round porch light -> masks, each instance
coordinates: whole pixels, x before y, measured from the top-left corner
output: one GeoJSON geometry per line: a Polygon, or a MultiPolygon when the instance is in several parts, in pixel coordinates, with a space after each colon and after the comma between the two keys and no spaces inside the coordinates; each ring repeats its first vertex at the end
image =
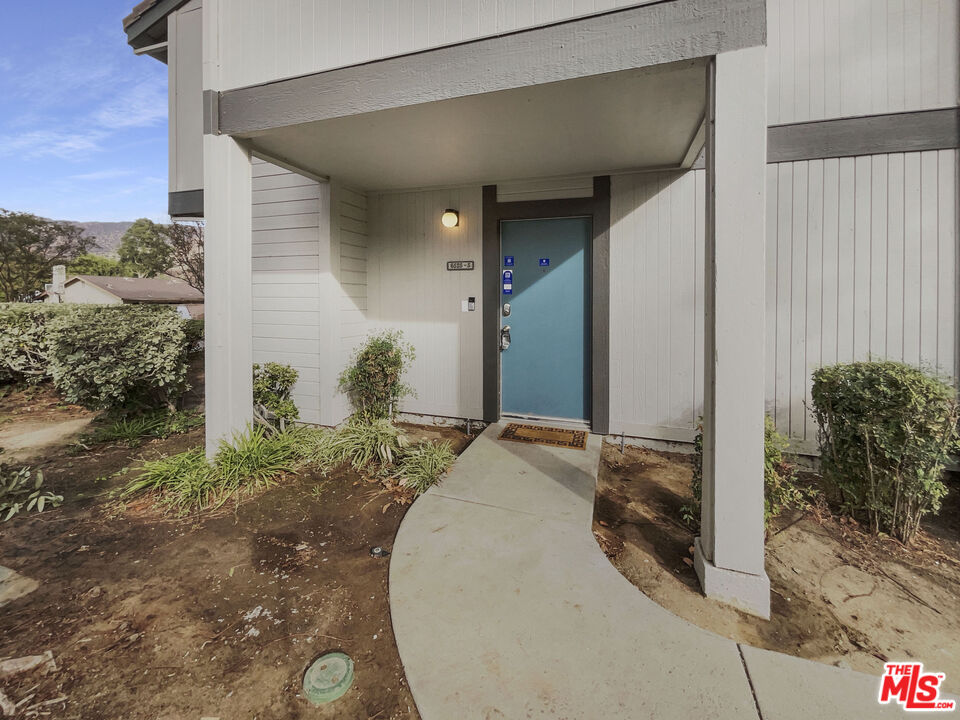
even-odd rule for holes
{"type": "Polygon", "coordinates": [[[441,219],[443,226],[450,228],[457,227],[459,224],[459,215],[457,210],[451,209],[446,209],[443,213],[441,219]]]}

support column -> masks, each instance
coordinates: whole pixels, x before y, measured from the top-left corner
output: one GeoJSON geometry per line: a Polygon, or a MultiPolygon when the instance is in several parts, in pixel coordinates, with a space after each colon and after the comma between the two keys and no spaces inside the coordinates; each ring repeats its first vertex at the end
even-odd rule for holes
{"type": "Polygon", "coordinates": [[[206,452],[212,458],[220,441],[243,429],[252,419],[252,222],[251,167],[249,153],[232,138],[224,135],[206,134],[203,141],[204,164],[205,248],[205,372],[206,452]]]}
{"type": "Polygon", "coordinates": [[[716,55],[709,65],[708,78],[706,159],[707,183],[706,233],[704,434],[701,536],[695,540],[695,567],[705,594],[765,618],[769,617],[770,589],[764,566],[764,490],[763,467],[764,415],[764,345],[766,122],[766,47],[759,46],[716,55]]]}

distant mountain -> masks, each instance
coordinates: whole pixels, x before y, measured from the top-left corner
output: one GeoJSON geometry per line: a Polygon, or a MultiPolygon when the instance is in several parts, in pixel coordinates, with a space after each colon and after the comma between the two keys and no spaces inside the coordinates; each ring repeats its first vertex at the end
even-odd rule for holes
{"type": "Polygon", "coordinates": [[[122,222],[77,222],[71,223],[84,229],[85,233],[96,238],[97,246],[92,252],[97,255],[115,255],[125,231],[133,224],[132,220],[122,222]]]}

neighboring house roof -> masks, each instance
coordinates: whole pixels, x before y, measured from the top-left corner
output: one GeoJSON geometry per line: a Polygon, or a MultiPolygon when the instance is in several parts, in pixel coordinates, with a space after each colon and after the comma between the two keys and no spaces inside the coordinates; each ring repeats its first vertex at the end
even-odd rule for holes
{"type": "Polygon", "coordinates": [[[80,281],[93,285],[119,298],[125,302],[140,303],[189,304],[203,303],[203,294],[190,286],[183,280],[166,276],[150,278],[138,278],[111,276],[77,275],[67,280],[65,286],[80,281]]]}

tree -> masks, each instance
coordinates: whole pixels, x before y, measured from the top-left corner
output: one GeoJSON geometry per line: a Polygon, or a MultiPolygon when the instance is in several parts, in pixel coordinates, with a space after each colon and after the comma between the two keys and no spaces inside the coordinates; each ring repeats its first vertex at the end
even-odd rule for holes
{"type": "Polygon", "coordinates": [[[181,223],[174,223],[161,229],[171,252],[172,263],[176,268],[173,272],[184,279],[190,286],[203,293],[204,288],[204,226],[201,222],[181,223]]]}
{"type": "Polygon", "coordinates": [[[95,237],[84,235],[84,229],[70,223],[47,220],[32,214],[0,209],[0,300],[15,301],[41,288],[50,280],[53,266],[70,262],[95,246],[95,237]]]}
{"type": "Polygon", "coordinates": [[[135,221],[122,237],[118,253],[120,261],[137,277],[153,277],[166,271],[171,265],[171,249],[166,243],[162,227],[145,218],[141,218],[135,221]]]}
{"type": "Polygon", "coordinates": [[[107,257],[87,253],[79,256],[67,265],[67,275],[123,276],[128,271],[123,264],[117,260],[107,257]]]}

